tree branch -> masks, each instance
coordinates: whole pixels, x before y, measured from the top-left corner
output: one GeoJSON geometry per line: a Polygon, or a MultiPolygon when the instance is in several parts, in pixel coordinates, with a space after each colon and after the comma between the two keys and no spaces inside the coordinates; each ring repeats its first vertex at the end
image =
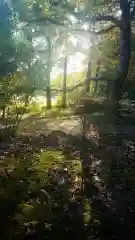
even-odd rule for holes
{"type": "Polygon", "coordinates": [[[120,27],[121,24],[119,23],[121,23],[120,20],[112,16],[108,15],[98,15],[100,16],[95,16],[91,19],[94,21],[103,21],[107,22],[108,21],[114,23],[116,26],[120,27]]]}
{"type": "MultiPolygon", "coordinates": [[[[102,29],[98,31],[93,31],[87,30],[80,28],[67,28],[67,30],[74,32],[86,33],[96,35],[100,35],[105,34],[117,27],[116,25],[112,25],[104,29],[102,29]]],[[[51,23],[56,25],[66,27],[66,25],[62,23],[54,21],[50,19],[48,21],[50,20],[51,23]]],[[[35,22],[36,23],[37,21],[29,21],[26,25],[27,27],[30,23],[31,24],[35,22]]],[[[45,19],[41,19],[43,20],[38,20],[38,21],[39,22],[43,22],[47,20],[45,19]]]]}
{"type": "Polygon", "coordinates": [[[110,25],[112,26],[108,26],[107,28],[102,29],[98,31],[84,30],[86,29],[78,28],[72,28],[70,29],[69,27],[69,30],[77,32],[86,32],[90,34],[97,35],[103,34],[107,33],[117,27],[116,25],[110,25]]]}
{"type": "MultiPolygon", "coordinates": [[[[116,27],[118,27],[118,24],[114,24],[116,25],[112,25],[104,29],[102,29],[98,31],[93,31],[87,30],[80,28],[76,29],[78,28],[67,28],[71,31],[80,32],[86,32],[90,34],[98,35],[107,33],[116,27]]],[[[45,22],[47,21],[51,22],[51,23],[56,25],[65,27],[66,25],[66,23],[58,22],[58,21],[51,18],[45,17],[43,17],[43,18],[25,21],[27,22],[26,26],[28,26],[30,24],[40,22],[45,22]]],[[[113,18],[110,16],[109,16],[109,17],[113,18]]],[[[98,18],[99,20],[99,17],[98,18]]]]}
{"type": "Polygon", "coordinates": [[[113,25],[111,26],[110,26],[107,28],[99,30],[101,31],[95,32],[90,31],[91,34],[100,35],[101,34],[105,34],[117,27],[119,26],[113,25]]]}
{"type": "MultiPolygon", "coordinates": [[[[67,87],[66,92],[71,92],[78,88],[79,87],[84,86],[86,84],[86,80],[83,81],[74,86],[70,88],[68,88],[67,87]]],[[[90,77],[90,80],[97,81],[105,81],[105,78],[101,77],[90,77]]],[[[59,89],[51,88],[51,91],[54,92],[63,92],[63,89],[59,89]]],[[[43,89],[45,91],[48,89],[45,89],[47,88],[43,89]]]]}
{"type": "Polygon", "coordinates": [[[65,26],[65,24],[56,20],[55,20],[51,18],[45,17],[43,17],[39,19],[25,20],[23,21],[28,23],[26,25],[26,26],[30,24],[41,22],[46,22],[47,21],[52,23],[53,24],[61,26],[65,26]]]}
{"type": "MultiPolygon", "coordinates": [[[[112,16],[108,15],[100,15],[98,16],[93,16],[92,19],[88,19],[88,18],[84,16],[84,18],[87,18],[87,20],[98,21],[112,22],[113,23],[117,26],[120,27],[120,20],[112,16]]],[[[60,22],[55,19],[47,17],[41,17],[43,18],[28,20],[24,20],[24,22],[27,22],[27,25],[32,23],[41,22],[48,21],[54,24],[62,26],[65,26],[65,23],[64,22],[60,22]]],[[[76,13],[75,14],[76,16],[76,13]]]]}
{"type": "Polygon", "coordinates": [[[121,21],[115,17],[110,15],[104,15],[92,16],[91,19],[88,15],[87,17],[83,12],[70,12],[70,14],[71,14],[79,20],[95,21],[98,21],[96,22],[100,21],[111,22],[120,27],[121,23],[121,21]]]}

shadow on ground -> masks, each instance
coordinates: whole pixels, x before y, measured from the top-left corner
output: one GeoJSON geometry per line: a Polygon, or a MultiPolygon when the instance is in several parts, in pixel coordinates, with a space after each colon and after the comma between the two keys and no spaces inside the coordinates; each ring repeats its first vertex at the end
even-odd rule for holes
{"type": "MultiPolygon", "coordinates": [[[[0,204],[5,207],[0,209],[0,216],[7,216],[2,218],[1,229],[3,228],[3,224],[9,226],[10,221],[14,224],[9,231],[15,229],[15,223],[18,227],[18,222],[12,221],[15,217],[14,213],[19,207],[22,202],[31,204],[38,213],[28,228],[25,220],[25,227],[19,227],[20,237],[25,236],[23,239],[46,239],[52,239],[52,236],[57,235],[56,239],[84,239],[119,239],[126,236],[130,240],[135,234],[135,177],[135,137],[133,129],[131,125],[124,127],[119,131],[121,124],[114,125],[112,130],[112,125],[110,131],[104,131],[105,127],[99,124],[94,125],[90,123],[90,119],[86,116],[81,116],[81,132],[73,135],[70,131],[65,132],[57,129],[57,130],[48,131],[44,121],[44,133],[39,131],[37,135],[32,134],[22,135],[14,139],[9,144],[1,145],[1,158],[20,158],[27,162],[23,159],[28,159],[32,156],[40,154],[45,151],[60,151],[64,157],[63,161],[78,159],[81,163],[81,184],[80,188],[74,189],[74,194],[71,194],[71,186],[75,186],[70,173],[67,178],[68,182],[64,188],[54,183],[50,186],[54,172],[50,174],[51,178],[44,179],[45,171],[40,180],[36,178],[36,186],[33,191],[28,189],[34,187],[28,184],[28,180],[29,174],[25,177],[25,170],[27,173],[27,163],[23,172],[19,170],[19,174],[24,174],[25,184],[21,184],[21,193],[12,190],[12,197],[9,187],[0,204]],[[43,200],[41,194],[42,189],[48,192],[50,197],[43,200]],[[37,201],[40,201],[40,212],[37,206],[37,201]],[[48,212],[48,206],[51,206],[51,211],[48,212]],[[34,199],[38,199],[35,204],[34,199]]],[[[3,180],[5,185],[12,182],[16,179],[9,171],[3,180]]],[[[35,183],[35,176],[38,177],[37,168],[31,177],[33,185],[35,183]]],[[[30,208],[24,213],[26,220],[29,215],[30,208]]],[[[20,179],[17,174],[16,184],[20,179]]],[[[4,235],[6,240],[9,236],[4,235]]],[[[60,172],[60,177],[64,173],[60,172]]],[[[2,187],[0,192],[4,191],[2,187]]],[[[18,189],[16,185],[14,189],[18,189]]]]}

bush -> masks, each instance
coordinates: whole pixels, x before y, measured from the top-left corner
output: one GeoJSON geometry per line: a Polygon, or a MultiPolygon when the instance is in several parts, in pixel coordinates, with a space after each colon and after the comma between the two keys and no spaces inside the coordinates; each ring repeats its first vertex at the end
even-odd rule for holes
{"type": "Polygon", "coordinates": [[[57,103],[56,104],[58,108],[62,106],[62,96],[60,94],[57,99],[57,103]]]}
{"type": "Polygon", "coordinates": [[[41,239],[42,234],[46,237],[57,228],[56,234],[59,236],[55,238],[58,239],[62,232],[72,228],[72,213],[70,213],[69,206],[72,205],[72,192],[75,199],[75,191],[72,191],[74,176],[80,174],[80,166],[76,160],[73,165],[72,162],[64,162],[64,157],[61,152],[51,151],[41,153],[41,156],[29,157],[22,159],[9,159],[0,163],[0,168],[3,169],[0,180],[0,215],[1,217],[0,228],[2,239],[24,239],[32,233],[36,239],[41,239]]]}
{"type": "Polygon", "coordinates": [[[77,89],[67,94],[68,104],[71,104],[72,102],[72,105],[78,104],[77,103],[81,97],[82,95],[82,88],[78,88],[80,89],[77,89]]]}
{"type": "Polygon", "coordinates": [[[41,111],[41,105],[35,102],[31,103],[29,106],[31,114],[32,113],[40,113],[41,111]]]}
{"type": "Polygon", "coordinates": [[[27,114],[30,113],[30,108],[28,107],[24,107],[22,106],[17,109],[19,115],[23,114],[27,114]]]}
{"type": "Polygon", "coordinates": [[[0,129],[0,142],[4,142],[8,141],[13,137],[15,137],[16,133],[16,129],[13,129],[15,128],[11,126],[7,127],[9,126],[5,126],[5,128],[0,129]]]}
{"type": "Polygon", "coordinates": [[[41,113],[44,114],[46,112],[47,108],[46,106],[42,106],[41,109],[41,113]]]}
{"type": "Polygon", "coordinates": [[[30,108],[29,107],[21,106],[16,108],[13,104],[12,108],[11,106],[9,110],[10,115],[14,115],[17,114],[21,115],[22,114],[26,114],[30,113],[30,108]]]}

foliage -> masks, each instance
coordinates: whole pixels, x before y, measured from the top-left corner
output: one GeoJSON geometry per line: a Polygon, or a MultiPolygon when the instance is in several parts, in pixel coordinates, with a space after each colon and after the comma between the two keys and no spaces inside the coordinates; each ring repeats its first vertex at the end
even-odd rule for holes
{"type": "MultiPolygon", "coordinates": [[[[116,77],[117,67],[119,63],[119,59],[120,55],[119,50],[119,43],[120,45],[119,38],[119,32],[115,30],[110,33],[105,35],[103,41],[100,42],[98,46],[98,47],[101,52],[102,61],[102,65],[105,70],[102,73],[105,78],[109,80],[110,79],[115,79],[116,77]]],[[[127,78],[128,80],[124,88],[126,93],[128,93],[128,97],[133,99],[134,97],[134,65],[135,59],[134,54],[135,50],[134,41],[134,32],[132,35],[131,55],[131,60],[129,68],[128,76],[127,78]]]]}
{"type": "Polygon", "coordinates": [[[57,225],[57,235],[62,236],[58,229],[62,224],[64,229],[64,223],[67,228],[67,233],[72,227],[73,218],[68,218],[67,210],[73,200],[72,199],[72,187],[75,187],[72,184],[75,175],[80,173],[80,166],[77,160],[72,162],[68,161],[64,161],[64,157],[61,152],[53,151],[51,152],[45,152],[41,153],[41,156],[36,156],[32,158],[32,156],[26,157],[23,159],[7,159],[6,163],[5,160],[0,163],[1,174],[2,174],[0,180],[0,201],[1,205],[0,212],[2,219],[0,226],[1,231],[1,235],[4,239],[13,238],[15,239],[28,236],[32,234],[36,236],[40,237],[44,234],[49,237],[49,232],[53,231],[57,225]],[[67,172],[63,169],[67,167],[67,172]],[[6,173],[3,169],[7,169],[6,173]]]}
{"type": "MultiPolygon", "coordinates": [[[[67,88],[69,88],[78,84],[79,82],[84,81],[86,74],[86,72],[76,72],[74,73],[75,72],[68,74],[67,77],[67,88]]],[[[60,75],[55,79],[52,81],[52,88],[56,88],[60,89],[62,88],[63,80],[63,76],[62,74],[60,75]]]]}
{"type": "Polygon", "coordinates": [[[42,105],[41,107],[38,103],[34,102],[31,102],[33,103],[29,104],[30,113],[32,114],[35,113],[40,113],[41,111],[42,105]]]}
{"type": "Polygon", "coordinates": [[[57,99],[57,107],[59,107],[59,109],[62,105],[62,96],[60,94],[57,99]]]}
{"type": "Polygon", "coordinates": [[[2,35],[0,45],[1,52],[0,59],[0,75],[1,77],[10,75],[10,74],[14,73],[15,70],[16,72],[17,64],[16,58],[18,55],[18,53],[14,39],[13,34],[15,30],[15,26],[13,20],[13,13],[11,9],[9,8],[8,3],[4,2],[6,1],[1,1],[0,6],[0,26],[2,35]]]}
{"type": "MultiPolygon", "coordinates": [[[[11,120],[12,124],[4,126],[4,127],[13,129],[9,133],[9,139],[11,132],[15,133],[22,117],[24,113],[28,112],[26,109],[29,102],[34,93],[35,89],[39,89],[43,88],[44,84],[43,80],[44,76],[43,66],[37,58],[33,48],[32,41],[32,37],[30,37],[30,29],[21,25],[17,15],[13,8],[9,5],[3,1],[0,6],[2,12],[1,17],[1,28],[3,32],[2,39],[0,47],[1,53],[1,66],[4,70],[1,70],[0,85],[0,107],[2,114],[3,121],[6,117],[6,119],[11,120]],[[8,72],[2,72],[6,70],[8,72]],[[40,71],[38,71],[40,66],[40,71]]],[[[1,134],[4,141],[3,130],[1,134]]],[[[7,129],[4,130],[7,131],[7,129]]]]}

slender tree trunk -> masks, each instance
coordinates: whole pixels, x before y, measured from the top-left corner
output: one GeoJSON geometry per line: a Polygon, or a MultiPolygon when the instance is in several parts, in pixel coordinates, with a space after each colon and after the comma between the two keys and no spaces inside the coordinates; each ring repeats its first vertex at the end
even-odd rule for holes
{"type": "Polygon", "coordinates": [[[51,40],[49,36],[47,40],[48,40],[48,56],[47,71],[47,80],[46,95],[47,105],[47,109],[51,109],[51,85],[50,87],[51,83],[50,84],[51,80],[50,78],[51,68],[51,40]]]}
{"type": "Polygon", "coordinates": [[[64,61],[64,72],[63,85],[63,89],[62,104],[62,108],[66,108],[66,93],[67,79],[67,60],[68,62],[67,56],[65,56],[64,61]]]}
{"type": "Polygon", "coordinates": [[[29,100],[29,95],[27,93],[25,96],[25,106],[26,106],[29,100]]]}
{"type": "Polygon", "coordinates": [[[88,66],[87,75],[85,83],[85,92],[88,93],[89,93],[90,89],[90,85],[91,71],[91,62],[89,59],[88,66]]]}
{"type": "Polygon", "coordinates": [[[47,105],[47,109],[51,109],[51,90],[49,86],[46,88],[46,93],[47,105]]]}
{"type": "Polygon", "coordinates": [[[120,64],[117,77],[115,81],[114,82],[112,98],[115,102],[115,109],[118,113],[119,101],[121,99],[123,92],[123,88],[125,84],[127,78],[130,61],[131,53],[131,26],[130,11],[130,7],[128,3],[128,0],[120,0],[121,18],[120,37],[120,64]]]}
{"type": "MultiPolygon", "coordinates": [[[[99,75],[99,74],[101,63],[99,60],[97,63],[96,75],[96,79],[99,75]]],[[[94,91],[96,93],[98,89],[98,80],[95,80],[95,84],[94,91]]]]}
{"type": "Polygon", "coordinates": [[[3,106],[2,109],[2,119],[4,120],[6,116],[6,106],[3,106]]]}
{"type": "MultiPolygon", "coordinates": [[[[90,85],[91,79],[90,80],[91,76],[91,66],[92,68],[91,63],[91,48],[89,45],[89,59],[87,71],[87,75],[85,85],[86,83],[85,88],[85,92],[88,93],[89,93],[90,89],[90,85]]],[[[93,47],[94,42],[94,38],[95,37],[91,36],[91,43],[93,47]]],[[[89,30],[91,30],[91,24],[89,24],[89,30]]]]}

